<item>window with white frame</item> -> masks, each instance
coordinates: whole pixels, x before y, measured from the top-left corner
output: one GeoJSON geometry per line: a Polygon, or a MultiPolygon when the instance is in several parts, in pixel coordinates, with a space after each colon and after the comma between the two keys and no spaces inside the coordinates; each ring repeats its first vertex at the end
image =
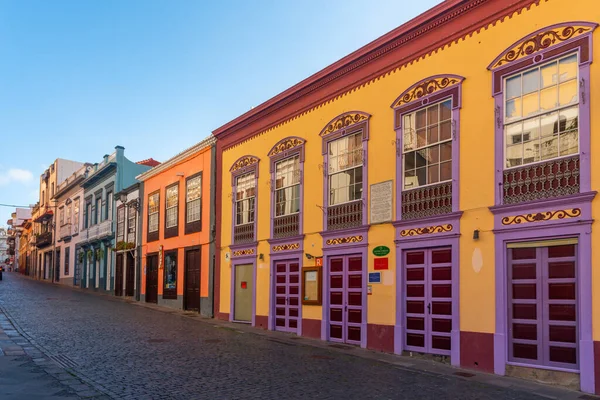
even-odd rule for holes
{"type": "Polygon", "coordinates": [[[250,174],[243,175],[236,178],[236,196],[235,200],[236,204],[235,206],[236,210],[236,225],[243,225],[255,222],[254,221],[255,211],[255,173],[248,173],[250,174]]]}
{"type": "Polygon", "coordinates": [[[133,205],[129,205],[127,211],[128,222],[127,225],[127,241],[131,243],[135,243],[136,241],[135,234],[136,236],[136,211],[133,205]]]}
{"type": "Polygon", "coordinates": [[[113,204],[114,198],[112,190],[111,192],[108,192],[107,197],[106,217],[106,219],[111,220],[113,219],[113,204]]]}
{"type": "Polygon", "coordinates": [[[166,223],[165,228],[171,228],[177,226],[178,222],[177,218],[178,210],[178,185],[174,185],[166,189],[166,223]]]}
{"type": "Polygon", "coordinates": [[[578,72],[579,66],[577,54],[573,54],[529,69],[504,79],[505,112],[504,121],[505,155],[505,168],[509,168],[575,154],[579,154],[579,140],[578,121],[579,113],[578,72]]]}
{"type": "Polygon", "coordinates": [[[125,206],[122,206],[117,209],[117,242],[124,241],[125,221],[125,206]]]}
{"type": "Polygon", "coordinates": [[[328,172],[329,194],[329,205],[335,205],[362,199],[363,179],[363,161],[362,132],[359,132],[334,140],[328,143],[328,172]]]}
{"type": "Polygon", "coordinates": [[[79,199],[74,200],[73,211],[73,224],[74,222],[73,231],[75,233],[77,233],[79,229],[79,199]]]}
{"type": "Polygon", "coordinates": [[[64,224],[65,215],[65,211],[64,208],[62,208],[60,209],[59,218],[59,226],[63,226],[64,224]]]}
{"type": "Polygon", "coordinates": [[[403,138],[403,155],[404,191],[426,185],[448,181],[452,179],[452,100],[448,100],[423,108],[403,116],[402,134],[403,138]]]}
{"type": "Polygon", "coordinates": [[[71,205],[67,205],[69,206],[66,206],[66,224],[71,224],[71,205]]]}
{"type": "Polygon", "coordinates": [[[300,212],[300,157],[297,155],[277,162],[275,166],[275,216],[277,217],[294,214],[300,212]]]}
{"type": "Polygon", "coordinates": [[[188,179],[186,183],[186,223],[189,223],[201,220],[202,176],[200,175],[195,177],[188,179]]]}
{"type": "Polygon", "coordinates": [[[159,192],[153,194],[148,197],[148,232],[158,232],[159,226],[159,192]]]}

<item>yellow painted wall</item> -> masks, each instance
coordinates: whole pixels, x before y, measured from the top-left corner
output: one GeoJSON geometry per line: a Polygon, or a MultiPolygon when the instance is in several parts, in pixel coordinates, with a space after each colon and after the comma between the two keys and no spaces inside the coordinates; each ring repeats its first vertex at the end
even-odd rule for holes
{"type": "MultiPolygon", "coordinates": [[[[421,79],[438,74],[456,74],[464,77],[460,118],[460,208],[464,213],[461,219],[460,260],[460,330],[492,333],[495,327],[494,253],[493,218],[488,208],[494,204],[494,107],[491,91],[491,74],[487,67],[501,52],[516,41],[540,28],[567,21],[600,21],[600,4],[595,0],[579,0],[575,8],[570,0],[549,0],[504,20],[496,25],[450,45],[418,61],[390,73],[224,152],[222,160],[224,205],[222,218],[221,289],[220,311],[228,313],[230,305],[230,265],[224,255],[231,241],[231,203],[230,166],[242,155],[252,155],[260,158],[258,188],[259,253],[264,253],[264,267],[258,270],[257,315],[267,315],[269,292],[269,250],[266,241],[269,235],[270,190],[267,183],[270,178],[267,153],[274,144],[287,136],[297,136],[306,139],[306,160],[304,168],[304,204],[305,252],[321,256],[321,237],[316,233],[322,230],[322,212],[317,206],[323,206],[321,140],[319,133],[331,119],[345,112],[356,110],[371,113],[368,149],[368,185],[392,179],[396,185],[395,167],[396,161],[393,112],[389,105],[403,91],[421,79]],[[480,239],[474,242],[472,235],[474,229],[481,230],[480,239]]],[[[395,324],[395,288],[396,259],[393,227],[389,224],[371,227],[369,234],[369,272],[373,269],[372,248],[381,245],[390,246],[390,285],[373,285],[373,295],[368,297],[368,323],[395,324]]],[[[592,105],[600,95],[600,70],[597,62],[592,65],[592,105]]],[[[303,306],[303,318],[321,319],[321,308],[303,306]]],[[[600,261],[594,261],[593,291],[600,293],[600,261]]],[[[592,148],[600,147],[598,122],[592,120],[592,148]]],[[[600,312],[596,312],[594,318],[595,339],[600,340],[600,312]]],[[[595,31],[594,54],[600,58],[599,29],[595,31]]],[[[599,157],[592,157],[592,171],[600,171],[599,157]]],[[[595,219],[599,217],[600,198],[593,202],[595,219]]],[[[594,174],[593,188],[600,189],[600,174],[594,174]]],[[[600,309],[600,295],[594,297],[595,310],[600,309]]],[[[600,234],[593,237],[595,246],[600,246],[600,234]]]]}

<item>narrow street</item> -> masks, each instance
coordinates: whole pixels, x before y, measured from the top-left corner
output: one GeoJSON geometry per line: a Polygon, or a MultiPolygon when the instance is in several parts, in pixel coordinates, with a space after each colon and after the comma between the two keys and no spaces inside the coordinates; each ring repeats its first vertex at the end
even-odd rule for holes
{"type": "Polygon", "coordinates": [[[102,395],[95,398],[136,399],[402,399],[494,399],[533,400],[545,398],[526,391],[468,380],[455,376],[420,372],[371,359],[356,357],[316,346],[296,345],[221,325],[213,321],[189,318],[177,313],[166,313],[107,297],[31,280],[6,272],[0,284],[0,305],[9,317],[33,344],[61,363],[72,375],[91,380],[102,395]]]}

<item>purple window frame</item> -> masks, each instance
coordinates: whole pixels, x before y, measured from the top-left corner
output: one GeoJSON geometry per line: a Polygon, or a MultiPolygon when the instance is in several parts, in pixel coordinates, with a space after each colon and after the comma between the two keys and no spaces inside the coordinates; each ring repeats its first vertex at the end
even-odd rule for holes
{"type": "MultiPolygon", "coordinates": [[[[457,75],[452,75],[445,74],[439,75],[431,76],[420,81],[413,85],[399,96],[392,104],[392,108],[394,108],[394,125],[396,133],[396,153],[397,157],[396,168],[396,174],[397,178],[396,187],[396,220],[402,220],[402,196],[404,183],[403,168],[403,127],[402,125],[404,116],[434,104],[440,103],[446,100],[450,99],[452,103],[452,167],[452,212],[459,212],[459,168],[460,164],[459,160],[460,140],[460,110],[462,106],[462,83],[465,78],[457,75]],[[424,83],[439,78],[458,79],[457,83],[445,89],[440,90],[404,105],[399,107],[393,106],[410,90],[424,83]]],[[[434,186],[442,183],[440,182],[431,185],[434,186]]],[[[409,189],[414,190],[419,188],[409,189]]]]}
{"type": "Polygon", "coordinates": [[[304,172],[305,150],[305,140],[298,137],[288,137],[278,142],[269,152],[270,155],[280,144],[293,139],[301,141],[302,143],[288,150],[283,151],[277,154],[270,156],[271,195],[270,221],[270,237],[274,239],[274,223],[276,216],[275,210],[276,206],[276,197],[275,199],[276,190],[275,186],[276,182],[276,163],[295,156],[299,156],[300,185],[299,192],[299,209],[298,216],[299,220],[298,235],[291,236],[284,238],[277,238],[277,240],[285,240],[293,238],[302,234],[303,230],[303,216],[304,184],[303,180],[304,172]]]}
{"type": "MultiPolygon", "coordinates": [[[[324,158],[323,171],[323,203],[324,207],[323,220],[323,227],[324,231],[329,231],[327,223],[329,203],[329,181],[328,166],[329,162],[328,147],[329,143],[362,130],[362,146],[363,152],[362,175],[363,179],[362,186],[362,194],[361,199],[362,203],[362,222],[361,226],[365,226],[368,224],[367,207],[368,179],[368,151],[369,129],[369,122],[371,115],[367,113],[359,111],[351,111],[339,115],[332,119],[319,134],[322,138],[322,154],[324,158]],[[352,115],[359,115],[364,118],[362,121],[348,126],[344,126],[337,129],[330,133],[326,131],[328,127],[333,125],[338,126],[334,123],[344,121],[345,117],[349,117],[352,115]]],[[[359,227],[351,227],[353,228],[340,229],[334,230],[337,232],[342,232],[348,229],[355,229],[359,227]]]]}
{"type": "MultiPolygon", "coordinates": [[[[495,205],[503,205],[503,174],[505,170],[504,155],[504,79],[510,76],[550,61],[556,60],[569,54],[577,53],[579,65],[579,88],[580,92],[578,129],[579,127],[580,187],[580,193],[590,192],[591,188],[590,184],[591,178],[590,153],[591,142],[590,135],[590,103],[589,99],[590,87],[590,65],[592,61],[592,33],[598,24],[585,22],[567,22],[542,28],[515,42],[499,55],[487,68],[492,71],[492,95],[494,99],[495,119],[495,205]],[[514,47],[528,38],[555,28],[567,28],[573,26],[582,26],[592,28],[589,32],[577,37],[560,42],[543,50],[538,51],[494,69],[493,66],[514,47]]],[[[532,166],[540,164],[545,161],[528,164],[526,165],[532,166]]]]}
{"type": "Polygon", "coordinates": [[[248,246],[257,242],[257,230],[258,208],[258,199],[259,195],[258,190],[259,167],[260,158],[246,155],[239,158],[233,165],[233,167],[246,158],[257,160],[256,161],[246,166],[233,170],[234,167],[230,170],[231,174],[232,196],[232,221],[231,244],[234,246],[248,246]],[[237,180],[239,177],[250,173],[254,173],[255,179],[255,205],[253,227],[253,241],[246,243],[236,243],[235,240],[236,212],[236,202],[237,180]]]}

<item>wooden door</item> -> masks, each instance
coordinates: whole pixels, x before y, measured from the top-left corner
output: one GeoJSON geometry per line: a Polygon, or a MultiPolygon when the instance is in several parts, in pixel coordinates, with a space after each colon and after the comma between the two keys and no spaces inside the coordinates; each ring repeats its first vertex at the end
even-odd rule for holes
{"type": "Polygon", "coordinates": [[[234,313],[233,320],[241,322],[252,322],[253,296],[253,268],[254,270],[253,264],[242,264],[234,266],[235,272],[234,309],[234,313]]]}
{"type": "Polygon", "coordinates": [[[185,278],[184,276],[185,285],[184,302],[185,300],[184,308],[187,310],[200,311],[200,271],[201,267],[200,254],[200,249],[194,249],[186,251],[185,266],[185,278]]]}
{"type": "Polygon", "coordinates": [[[157,303],[158,293],[158,255],[153,255],[151,256],[147,256],[146,269],[146,302],[153,303],[157,303]]]}
{"type": "Polygon", "coordinates": [[[436,249],[421,249],[404,252],[406,333],[405,344],[406,349],[426,353],[445,355],[451,354],[452,306],[452,253],[451,248],[440,248],[436,249]]]}
{"type": "Polygon", "coordinates": [[[362,256],[343,256],[329,258],[329,340],[360,345],[365,332],[362,332],[362,324],[364,309],[363,295],[364,289],[362,256]]]}
{"type": "Polygon", "coordinates": [[[275,329],[279,331],[298,333],[298,325],[300,301],[300,273],[298,261],[288,262],[275,262],[275,329]]]}
{"type": "Polygon", "coordinates": [[[575,370],[579,367],[578,346],[577,274],[576,244],[545,247],[513,248],[508,251],[508,287],[509,301],[508,320],[509,360],[517,363],[575,370]]]}
{"type": "Polygon", "coordinates": [[[125,296],[134,296],[135,276],[135,259],[131,252],[127,252],[125,257],[126,259],[126,271],[125,296]]]}
{"type": "Polygon", "coordinates": [[[116,260],[115,275],[115,296],[123,296],[123,263],[124,259],[122,253],[118,254],[117,254],[116,260]]]}

